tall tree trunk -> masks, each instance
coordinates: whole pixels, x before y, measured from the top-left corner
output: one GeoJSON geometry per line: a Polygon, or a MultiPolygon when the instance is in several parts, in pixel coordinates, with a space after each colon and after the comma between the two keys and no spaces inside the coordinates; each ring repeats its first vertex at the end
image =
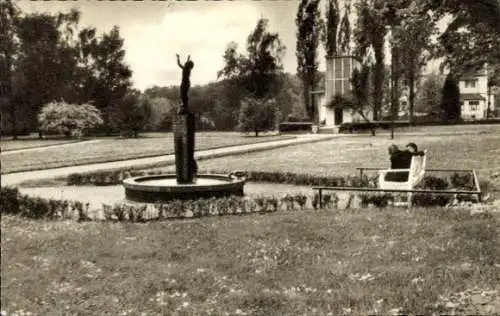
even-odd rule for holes
{"type": "Polygon", "coordinates": [[[373,120],[375,121],[379,120],[382,106],[383,98],[383,93],[384,71],[384,59],[383,48],[381,49],[375,49],[375,60],[376,58],[374,73],[374,84],[373,97],[374,101],[373,114],[373,120]]]}
{"type": "Polygon", "coordinates": [[[409,121],[411,125],[413,122],[414,107],[415,93],[415,69],[412,67],[411,71],[410,69],[409,80],[409,121]]]}
{"type": "Polygon", "coordinates": [[[9,101],[11,122],[12,134],[14,140],[16,140],[18,139],[17,130],[17,123],[16,112],[15,103],[14,103],[11,98],[9,101]]]}
{"type": "Polygon", "coordinates": [[[400,80],[399,65],[399,51],[397,47],[396,46],[393,50],[393,54],[394,72],[394,92],[395,90],[394,97],[394,112],[395,120],[397,120],[399,116],[399,98],[400,94],[399,87],[400,80]]]}
{"type": "Polygon", "coordinates": [[[311,118],[315,124],[316,123],[317,123],[319,119],[316,114],[317,112],[316,108],[315,95],[313,94],[311,94],[310,103],[311,114],[311,118]]]}
{"type": "Polygon", "coordinates": [[[304,99],[305,111],[307,116],[311,119],[313,119],[311,109],[311,102],[310,100],[311,96],[310,94],[311,88],[306,82],[304,85],[304,96],[303,94],[304,99]]]}
{"type": "Polygon", "coordinates": [[[394,122],[396,119],[399,112],[398,98],[399,96],[399,80],[398,57],[398,52],[397,48],[393,46],[391,50],[391,84],[392,82],[391,91],[391,139],[395,138],[394,137],[394,122]]]}
{"type": "Polygon", "coordinates": [[[5,64],[7,72],[6,74],[2,74],[7,78],[3,86],[4,91],[0,91],[7,99],[8,105],[10,108],[10,114],[12,133],[13,139],[16,140],[17,138],[17,123],[15,114],[16,110],[16,103],[13,99],[13,92],[12,69],[12,55],[10,50],[6,48],[5,53],[5,64]]]}

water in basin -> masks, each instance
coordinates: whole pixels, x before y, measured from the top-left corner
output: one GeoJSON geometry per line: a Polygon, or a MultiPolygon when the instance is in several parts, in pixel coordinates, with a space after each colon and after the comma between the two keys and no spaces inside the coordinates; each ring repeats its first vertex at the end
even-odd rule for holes
{"type": "Polygon", "coordinates": [[[231,181],[228,177],[228,181],[222,180],[223,179],[205,178],[201,178],[203,177],[195,179],[194,183],[190,184],[177,184],[177,180],[175,178],[155,179],[148,180],[144,181],[138,181],[138,183],[140,183],[150,186],[148,185],[155,186],[189,186],[204,185],[202,186],[209,185],[220,185],[229,183],[231,181]]]}

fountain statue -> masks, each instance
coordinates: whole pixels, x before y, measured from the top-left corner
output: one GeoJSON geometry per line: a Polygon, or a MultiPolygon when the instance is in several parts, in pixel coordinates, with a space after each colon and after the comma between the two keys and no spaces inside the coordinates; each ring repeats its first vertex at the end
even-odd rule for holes
{"type": "Polygon", "coordinates": [[[218,197],[233,195],[243,195],[243,190],[246,179],[244,173],[234,172],[227,175],[217,175],[213,174],[197,175],[197,166],[194,156],[195,134],[195,116],[188,106],[188,94],[190,86],[190,77],[194,64],[189,55],[184,65],[180,62],[180,57],[177,53],[177,64],[182,70],[182,79],[180,87],[180,95],[182,103],[173,120],[173,126],[175,157],[176,174],[145,176],[129,178],[122,181],[127,199],[140,202],[164,202],[176,199],[182,200],[203,198],[218,197]]]}
{"type": "Polygon", "coordinates": [[[188,93],[190,86],[190,77],[194,64],[189,55],[186,62],[183,66],[180,61],[180,57],[177,53],[177,64],[182,70],[182,78],[180,90],[182,105],[174,119],[173,125],[174,135],[175,154],[176,166],[176,175],[177,183],[192,183],[197,171],[196,161],[194,160],[195,122],[194,113],[191,112],[188,107],[188,93]]]}

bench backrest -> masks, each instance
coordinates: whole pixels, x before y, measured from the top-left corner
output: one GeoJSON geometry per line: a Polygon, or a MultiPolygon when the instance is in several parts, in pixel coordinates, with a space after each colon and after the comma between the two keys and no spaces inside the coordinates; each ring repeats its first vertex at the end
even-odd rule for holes
{"type": "Polygon", "coordinates": [[[415,185],[423,179],[425,173],[426,161],[426,151],[424,151],[423,155],[416,155],[412,156],[411,164],[409,173],[408,177],[408,181],[414,185],[415,185]]]}

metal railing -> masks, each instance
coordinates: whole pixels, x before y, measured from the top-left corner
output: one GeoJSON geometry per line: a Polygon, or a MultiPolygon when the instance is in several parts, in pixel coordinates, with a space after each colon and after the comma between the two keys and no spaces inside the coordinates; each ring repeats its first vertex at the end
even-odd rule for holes
{"type": "MultiPolygon", "coordinates": [[[[315,186],[311,189],[318,191],[319,199],[319,208],[322,209],[323,191],[340,191],[363,192],[376,192],[399,193],[417,193],[442,195],[454,194],[477,195],[479,203],[483,197],[475,170],[471,169],[427,169],[424,171],[441,172],[468,172],[472,173],[476,190],[435,190],[413,189],[410,190],[406,189],[388,189],[351,187],[322,186],[315,186]]],[[[360,176],[362,179],[364,170],[378,171],[379,170],[385,170],[388,168],[370,167],[359,167],[355,169],[360,171],[360,176]]]]}

